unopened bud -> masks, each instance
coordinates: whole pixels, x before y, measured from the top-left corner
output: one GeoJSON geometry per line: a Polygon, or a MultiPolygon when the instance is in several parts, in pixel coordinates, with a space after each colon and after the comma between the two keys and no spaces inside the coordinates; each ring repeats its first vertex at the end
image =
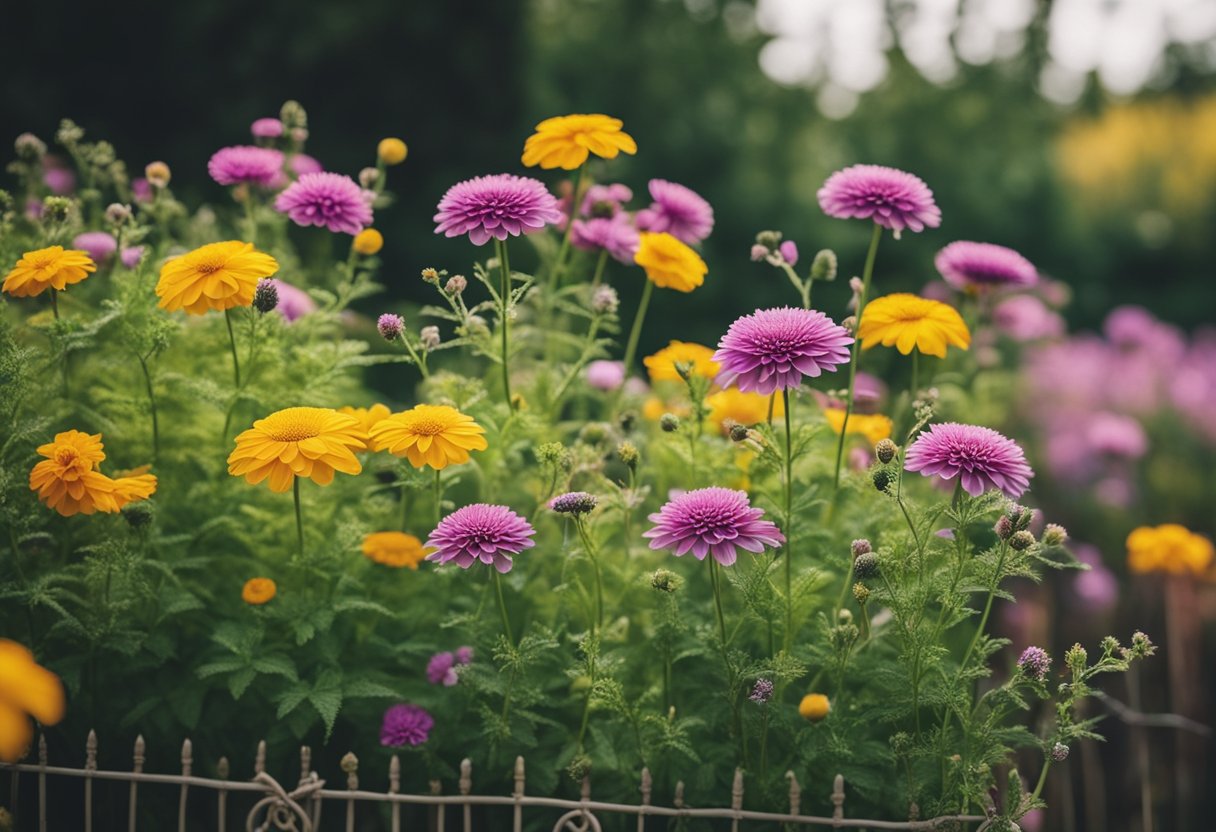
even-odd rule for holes
{"type": "Polygon", "coordinates": [[[854,597],[858,604],[864,607],[870,596],[870,589],[863,583],[857,582],[853,584],[852,591],[854,597]]]}
{"type": "Polygon", "coordinates": [[[758,244],[751,245],[750,254],[750,259],[755,262],[763,261],[769,254],[769,249],[762,245],[758,244]]]}
{"type": "Polygon", "coordinates": [[[624,441],[619,444],[616,451],[617,455],[621,462],[628,466],[631,470],[635,470],[639,460],[639,453],[637,448],[632,442],[624,441]]]}
{"type": "Polygon", "coordinates": [[[898,451],[897,445],[891,439],[882,439],[875,446],[875,455],[879,462],[886,464],[890,463],[894,458],[898,451]]]}
{"type": "Polygon", "coordinates": [[[673,433],[679,430],[680,426],[680,420],[677,415],[669,412],[662,415],[660,419],[660,427],[664,432],[673,433]]]}
{"type": "Polygon", "coordinates": [[[1013,534],[1009,539],[1009,546],[1016,551],[1023,551],[1031,547],[1035,542],[1035,538],[1029,531],[1021,530],[1013,534]]]}
{"type": "Polygon", "coordinates": [[[14,145],[17,157],[24,161],[39,161],[45,156],[47,149],[46,144],[34,134],[26,132],[16,138],[14,145]]]}
{"type": "Polygon", "coordinates": [[[457,296],[463,293],[467,287],[468,283],[466,278],[462,275],[457,274],[449,278],[444,287],[444,291],[450,295],[457,296]]]}
{"type": "Polygon", "coordinates": [[[619,307],[619,298],[618,294],[614,288],[609,286],[599,286],[592,295],[591,306],[592,310],[599,314],[615,314],[619,307]]]}
{"type": "Polygon", "coordinates": [[[168,165],[162,161],[155,161],[148,164],[145,168],[145,177],[150,185],[156,188],[163,188],[167,186],[171,179],[171,171],[168,165]]]}
{"type": "Polygon", "coordinates": [[[682,583],[682,578],[675,573],[665,569],[658,569],[653,574],[651,580],[651,586],[655,589],[667,593],[674,593],[679,589],[682,583]]]}
{"type": "Polygon", "coordinates": [[[829,249],[820,250],[815,256],[810,272],[812,280],[823,281],[831,281],[835,279],[837,271],[837,258],[835,252],[829,249]]]}
{"type": "Polygon", "coordinates": [[[253,306],[260,314],[266,314],[277,308],[279,301],[277,286],[274,280],[267,278],[263,278],[256,284],[253,306]]]}
{"type": "Polygon", "coordinates": [[[366,167],[359,171],[358,179],[361,186],[366,189],[372,188],[376,183],[380,177],[380,173],[378,169],[374,167],[366,167]]]}
{"type": "Polygon", "coordinates": [[[876,490],[885,492],[893,480],[892,474],[885,469],[878,469],[873,472],[872,481],[873,485],[876,490]]]}
{"type": "Polygon", "coordinates": [[[433,350],[439,346],[441,342],[440,332],[438,326],[424,326],[420,332],[420,340],[423,347],[428,350],[433,350]]]}
{"type": "Polygon", "coordinates": [[[873,551],[872,545],[868,539],[855,539],[851,545],[851,551],[854,558],[856,558],[873,551]]]}
{"type": "Polygon", "coordinates": [[[994,525],[993,529],[999,539],[1004,540],[1009,540],[1013,533],[1013,524],[1008,516],[1002,515],[994,525]]]}
{"type": "Polygon", "coordinates": [[[1043,532],[1042,539],[1043,545],[1057,547],[1063,545],[1068,539],[1068,535],[1066,529],[1062,526],[1058,524],[1047,524],[1043,532]]]}
{"type": "Polygon", "coordinates": [[[421,272],[421,276],[424,281],[438,286],[439,280],[439,274],[436,269],[428,267],[423,269],[421,272]]]}
{"type": "Polygon", "coordinates": [[[854,574],[857,578],[864,579],[868,579],[877,576],[879,572],[879,561],[877,555],[871,552],[860,555],[854,562],[853,567],[854,574]]]}
{"type": "Polygon", "coordinates": [[[730,425],[729,433],[730,439],[735,442],[741,442],[747,439],[749,435],[749,429],[744,425],[737,423],[730,425]]]}
{"type": "Polygon", "coordinates": [[[111,225],[117,226],[125,223],[132,218],[132,210],[130,206],[120,203],[112,203],[106,208],[105,215],[106,221],[111,225]]]}
{"type": "Polygon", "coordinates": [[[1063,762],[1069,757],[1069,748],[1067,745],[1060,743],[1055,743],[1051,750],[1050,755],[1052,761],[1057,762],[1063,762]]]}
{"type": "Polygon", "coordinates": [[[404,321],[402,317],[398,315],[390,313],[386,313],[381,315],[378,320],[377,327],[380,334],[385,340],[391,342],[397,340],[400,336],[404,328],[404,321]]]}

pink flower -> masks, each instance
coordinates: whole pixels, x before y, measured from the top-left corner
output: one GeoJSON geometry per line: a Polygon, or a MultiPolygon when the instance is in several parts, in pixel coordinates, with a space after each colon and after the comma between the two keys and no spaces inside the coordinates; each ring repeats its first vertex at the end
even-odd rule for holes
{"type": "Polygon", "coordinates": [[[992,488],[998,489],[1011,499],[1017,499],[1028,489],[1033,473],[1021,449],[1016,443],[991,428],[955,423],[935,424],[920,435],[906,451],[905,470],[950,480],[960,476],[963,489],[972,496],[977,496],[992,488]]]}
{"type": "Polygon", "coordinates": [[[211,158],[208,163],[208,171],[213,180],[222,185],[249,184],[264,187],[270,187],[281,172],[283,164],[283,154],[278,150],[253,146],[233,146],[220,149],[211,158]]]}
{"type": "Polygon", "coordinates": [[[72,241],[72,248],[85,251],[95,262],[101,263],[113,256],[117,248],[117,242],[111,234],[101,231],[91,231],[79,234],[72,241]]]}
{"type": "Polygon", "coordinates": [[[502,573],[510,572],[513,564],[512,557],[535,545],[532,539],[535,531],[527,521],[506,506],[479,503],[463,507],[443,518],[424,544],[435,551],[426,556],[426,560],[442,564],[453,562],[466,569],[478,561],[492,566],[502,573]]]}
{"type": "Polygon", "coordinates": [[[476,177],[453,185],[440,200],[433,218],[437,225],[434,231],[450,238],[467,234],[474,245],[483,245],[492,238],[500,240],[537,230],[563,219],[556,200],[539,180],[507,174],[476,177]]]}
{"type": "Polygon", "coordinates": [[[611,391],[617,389],[625,382],[625,370],[623,362],[606,360],[597,360],[589,363],[585,371],[587,384],[593,388],[604,391],[611,391]]]}
{"type": "Polygon", "coordinates": [[[766,546],[775,548],[784,544],[785,538],[772,521],[762,520],[763,510],[751,506],[746,492],[717,487],[711,487],[686,492],[674,497],[657,512],[649,515],[649,520],[656,525],[642,535],[650,539],[650,549],[671,549],[676,556],[681,556],[691,551],[699,561],[712,552],[714,559],[724,567],[735,563],[738,548],[755,553],[763,552],[766,546]]]}
{"type": "Polygon", "coordinates": [[[693,245],[700,242],[709,236],[714,226],[714,215],[712,207],[706,200],[686,186],[660,179],[652,179],[649,183],[649,191],[654,201],[648,208],[638,211],[635,219],[638,228],[644,231],[669,233],[686,244],[693,245]]]}
{"type": "Polygon", "coordinates": [[[1027,259],[1014,250],[994,244],[965,241],[958,241],[948,245],[939,251],[935,259],[936,268],[948,284],[960,290],[979,290],[997,287],[1027,287],[1035,285],[1038,280],[1037,270],[1027,259]]]}
{"type": "Polygon", "coordinates": [[[251,126],[251,134],[256,138],[277,138],[283,135],[284,131],[284,125],[278,118],[266,117],[255,120],[251,126]]]}
{"type": "Polygon", "coordinates": [[[347,176],[326,172],[305,174],[276,197],[274,205],[276,210],[289,216],[297,225],[323,227],[335,233],[357,234],[372,223],[373,217],[372,208],[359,185],[347,176]]]}
{"type": "Polygon", "coordinates": [[[871,219],[879,225],[897,232],[906,228],[916,232],[940,226],[941,213],[933,198],[933,193],[921,179],[912,174],[888,167],[873,165],[855,165],[832,174],[818,192],[820,208],[829,216],[844,219],[852,218],[871,219]]]}
{"type": "Polygon", "coordinates": [[[722,365],[716,382],[723,387],[734,385],[744,392],[770,393],[800,386],[804,376],[817,377],[825,370],[833,371],[850,358],[848,347],[854,340],[849,333],[821,312],[790,307],[757,311],[736,320],[721,339],[712,359],[722,365]]]}

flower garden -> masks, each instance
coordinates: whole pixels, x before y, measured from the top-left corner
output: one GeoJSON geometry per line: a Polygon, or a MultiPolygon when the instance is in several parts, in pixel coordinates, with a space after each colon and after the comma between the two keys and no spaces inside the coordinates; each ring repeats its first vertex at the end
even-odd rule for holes
{"type": "MultiPolygon", "coordinates": [[[[955,239],[928,182],[892,167],[856,163],[829,176],[816,194],[824,215],[868,231],[865,260],[849,263],[803,239],[763,230],[735,262],[705,262],[698,248],[714,231],[714,210],[689,181],[618,182],[617,157],[647,152],[620,120],[604,115],[557,115],[535,125],[512,172],[470,176],[437,195],[431,232],[451,239],[451,258],[420,270],[431,303],[407,312],[386,299],[380,251],[409,244],[381,232],[399,166],[416,162],[401,139],[368,140],[368,167],[352,174],[326,170],[306,152],[307,114],[293,101],[199,165],[232,199],[212,206],[179,202],[168,165],[153,160],[133,175],[111,146],[65,120],[52,147],[31,133],[17,138],[10,190],[0,192],[0,518],[6,550],[0,568],[0,761],[26,760],[41,732],[56,756],[77,756],[94,728],[105,756],[140,734],[172,748],[190,736],[198,761],[252,752],[259,738],[281,764],[309,743],[321,770],[352,749],[369,771],[401,754],[403,792],[457,779],[461,759],[472,759],[481,789],[508,794],[516,756],[527,756],[530,792],[574,796],[588,776],[603,799],[631,802],[644,766],[659,793],[715,806],[742,769],[749,809],[780,810],[794,772],[808,808],[830,814],[828,779],[843,774],[854,812],[889,821],[986,814],[993,829],[1028,823],[1072,751],[1102,733],[1097,703],[1109,681],[1161,661],[1154,632],[1101,632],[1062,651],[1046,648],[1010,613],[1037,582],[1066,583],[1090,611],[1110,602],[1114,575],[1087,546],[1070,541],[1055,504],[1091,484],[1103,505],[1125,507],[1143,498],[1128,472],[1149,448],[1142,415],[1167,409],[1182,435],[1210,442],[1211,337],[1187,338],[1138,309],[1116,310],[1103,337],[1065,336],[1058,284],[1009,247],[955,239]],[[789,283],[785,305],[756,309],[739,290],[735,318],[713,344],[682,340],[679,321],[647,315],[655,293],[675,293],[695,317],[698,287],[746,271],[789,283]],[[884,281],[884,263],[901,259],[900,238],[924,233],[942,242],[924,293],[896,291],[884,281]],[[1022,408],[1007,387],[1020,368],[1049,406],[1022,408]],[[839,280],[852,288],[848,306],[819,306],[820,288],[839,280]],[[639,347],[647,330],[670,335],[670,345],[646,356],[639,347]],[[642,285],[638,303],[623,304],[616,286],[642,285]]],[[[1213,545],[1160,506],[1156,520],[1125,537],[1129,570],[1184,579],[1212,571],[1213,545]]]]}

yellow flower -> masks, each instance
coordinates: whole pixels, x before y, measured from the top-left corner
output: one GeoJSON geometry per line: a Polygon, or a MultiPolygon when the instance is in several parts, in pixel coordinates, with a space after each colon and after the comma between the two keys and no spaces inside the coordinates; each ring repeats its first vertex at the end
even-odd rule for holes
{"type": "Polygon", "coordinates": [[[649,280],[658,288],[670,288],[687,293],[703,284],[708,267],[698,254],[684,243],[666,232],[658,233],[642,232],[640,236],[640,243],[634,259],[636,264],[642,266],[649,280]]]}
{"type": "Polygon", "coordinates": [[[396,568],[407,567],[412,570],[417,570],[419,564],[429,552],[417,536],[395,531],[368,533],[362,542],[362,553],[369,559],[377,563],[396,568]]]}
{"type": "MultiPolygon", "coordinates": [[[[868,414],[852,413],[848,420],[847,434],[863,435],[871,446],[884,439],[890,438],[893,427],[892,419],[880,414],[868,414]]],[[[845,412],[842,408],[824,408],[824,415],[827,422],[838,436],[845,425],[845,412]]]]}
{"type": "Polygon", "coordinates": [[[484,450],[488,447],[483,428],[470,417],[451,407],[421,404],[408,411],[395,414],[379,422],[370,430],[373,450],[386,450],[397,456],[404,455],[414,467],[428,466],[439,471],[450,464],[461,464],[469,461],[471,450],[484,450]]]}
{"type": "Polygon", "coordinates": [[[277,585],[272,579],[263,577],[254,577],[245,583],[242,590],[242,600],[248,604],[256,606],[266,604],[277,595],[277,585]]]}
{"type": "Polygon", "coordinates": [[[136,476],[112,479],[96,469],[105,456],[100,434],[90,435],[74,429],[56,435],[53,442],[38,447],[37,452],[46,458],[36,464],[30,472],[29,485],[41,501],[65,517],[79,513],[90,514],[97,512],[111,513],[119,511],[125,504],[148,497],[155,491],[156,477],[141,470],[136,476]]]}
{"type": "Polygon", "coordinates": [[[946,304],[907,293],[896,293],[876,299],[865,306],[858,332],[863,349],[869,349],[880,343],[884,346],[895,346],[901,354],[909,355],[914,347],[920,352],[942,358],[946,356],[947,344],[967,350],[970,343],[970,333],[963,319],[954,308],[946,304]]]}
{"type": "Polygon", "coordinates": [[[238,241],[228,241],[205,245],[188,253],[170,260],[162,267],[155,293],[161,298],[159,306],[171,312],[183,309],[188,313],[201,315],[212,309],[225,310],[238,306],[251,306],[258,280],[274,275],[279,265],[273,257],[255,249],[252,244],[238,241]]]}
{"type": "Polygon", "coordinates": [[[367,408],[345,406],[338,409],[338,412],[354,417],[359,423],[365,433],[370,433],[371,428],[377,423],[391,415],[390,409],[385,404],[377,403],[367,408]]]}
{"type": "Polygon", "coordinates": [[[647,368],[652,381],[680,381],[681,377],[676,370],[676,363],[692,364],[692,375],[712,379],[718,374],[720,366],[712,360],[714,349],[695,343],[672,340],[668,346],[642,360],[647,368]]]}
{"type": "Polygon", "coordinates": [[[155,161],[148,164],[145,168],[145,176],[153,186],[159,187],[163,187],[167,186],[171,178],[171,171],[168,165],[162,161],[155,161]]]}
{"type": "Polygon", "coordinates": [[[1139,527],[1129,534],[1126,543],[1128,551],[1128,564],[1132,572],[1143,574],[1155,571],[1165,571],[1174,574],[1202,574],[1211,566],[1214,554],[1213,545],[1207,538],[1192,532],[1179,524],[1166,524],[1155,527],[1139,527]]]}
{"type": "Polygon", "coordinates": [[[373,228],[367,228],[360,232],[354,237],[352,245],[353,249],[359,254],[367,256],[375,255],[382,249],[384,241],[382,234],[377,230],[373,228]]]}
{"type": "Polygon", "coordinates": [[[0,638],[0,762],[14,763],[23,757],[33,737],[33,729],[29,715],[43,725],[56,725],[63,717],[65,705],[63,686],[55,674],[38,665],[30,651],[16,642],[0,638]]]}
{"type": "Polygon", "coordinates": [[[268,478],[271,491],[282,493],[292,487],[295,476],[307,478],[320,485],[331,484],[336,470],[353,476],[363,470],[354,453],[366,449],[367,435],[356,418],[331,409],[312,407],[292,407],[271,414],[237,436],[235,449],[228,458],[228,472],[234,476],[244,476],[250,484],[257,484],[268,478]]]}
{"type": "Polygon", "coordinates": [[[733,423],[750,427],[767,420],[771,400],[773,404],[773,414],[775,418],[784,416],[784,405],[782,397],[778,396],[774,400],[769,396],[757,393],[739,391],[737,388],[731,387],[709,395],[704,402],[710,407],[709,420],[725,433],[733,423]]]}
{"type": "Polygon", "coordinates": [[[379,142],[377,150],[378,157],[385,165],[395,165],[399,164],[405,160],[408,152],[408,148],[405,142],[398,138],[390,138],[383,139],[379,142]]]}
{"type": "Polygon", "coordinates": [[[526,140],[522,157],[523,164],[528,167],[539,166],[543,169],[561,168],[565,170],[574,170],[584,163],[591,152],[604,159],[613,159],[621,152],[634,155],[637,149],[634,139],[622,130],[623,123],[618,119],[599,114],[562,116],[547,119],[536,125],[536,132],[526,140]]]}
{"type": "Polygon", "coordinates": [[[799,705],[799,712],[802,717],[813,722],[818,722],[825,718],[831,710],[830,700],[826,695],[818,693],[811,693],[803,697],[799,705]]]}
{"type": "Polygon", "coordinates": [[[61,246],[53,246],[46,248],[25,252],[5,277],[0,290],[16,297],[30,297],[38,295],[48,288],[63,290],[69,285],[81,282],[96,270],[96,265],[84,251],[66,250],[61,246]]]}
{"type": "Polygon", "coordinates": [[[690,409],[687,401],[673,400],[667,401],[657,396],[650,396],[644,402],[642,408],[642,416],[650,421],[659,421],[664,414],[669,412],[681,417],[689,416],[690,409]]]}

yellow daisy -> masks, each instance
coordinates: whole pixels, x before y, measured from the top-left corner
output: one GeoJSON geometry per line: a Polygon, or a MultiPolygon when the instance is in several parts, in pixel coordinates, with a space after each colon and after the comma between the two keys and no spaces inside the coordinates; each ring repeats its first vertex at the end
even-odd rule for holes
{"type": "Polygon", "coordinates": [[[395,531],[368,533],[362,543],[362,552],[369,560],[394,568],[408,568],[415,571],[428,553],[421,540],[413,535],[395,531]]]}
{"type": "Polygon", "coordinates": [[[652,381],[680,381],[681,377],[676,370],[676,363],[684,363],[693,365],[692,374],[711,379],[718,374],[720,366],[712,360],[714,349],[695,343],[672,340],[668,346],[642,360],[647,368],[652,381]]]}
{"type": "Polygon", "coordinates": [[[709,395],[704,401],[710,409],[709,420],[725,433],[733,423],[750,427],[767,420],[771,400],[773,405],[773,414],[775,418],[784,416],[784,405],[782,397],[778,396],[773,400],[768,396],[757,393],[740,391],[736,388],[731,387],[709,395]]]}
{"type": "Polygon", "coordinates": [[[272,579],[263,577],[255,577],[247,581],[242,588],[242,600],[247,604],[256,606],[266,604],[277,595],[277,585],[272,579]]]}
{"type": "Polygon", "coordinates": [[[1131,571],[1140,574],[1156,571],[1164,571],[1176,574],[1203,574],[1211,566],[1214,555],[1213,544],[1207,538],[1192,532],[1179,524],[1166,524],[1155,527],[1138,527],[1127,537],[1128,564],[1131,571]]]}
{"type": "MultiPolygon", "coordinates": [[[[892,419],[880,414],[864,414],[854,413],[849,416],[848,421],[847,433],[860,435],[864,436],[869,444],[873,445],[884,439],[890,438],[893,427],[892,419]]],[[[824,413],[826,421],[838,436],[845,425],[845,410],[837,408],[825,408],[824,413]]]]}
{"type": "Polygon", "coordinates": [[[96,469],[105,456],[100,434],[91,435],[74,430],[56,434],[54,441],[38,447],[37,452],[46,458],[36,464],[30,472],[29,485],[43,503],[65,517],[77,514],[110,513],[119,511],[125,504],[148,497],[156,490],[156,476],[140,472],[137,476],[112,479],[96,469]]]}
{"type": "Polygon", "coordinates": [[[0,639],[0,762],[15,763],[25,754],[33,737],[33,728],[28,716],[33,716],[42,725],[55,725],[63,718],[65,707],[65,698],[62,684],[55,674],[37,664],[32,653],[22,645],[6,639],[0,639]]]}
{"type": "Polygon", "coordinates": [[[635,263],[643,268],[649,280],[658,288],[668,288],[687,293],[702,285],[709,268],[692,248],[666,232],[656,233],[643,232],[634,259],[635,263]]]}
{"type": "Polygon", "coordinates": [[[331,484],[335,471],[353,475],[360,473],[362,468],[354,453],[366,449],[367,435],[356,418],[331,409],[312,407],[292,407],[271,414],[237,436],[235,449],[228,458],[228,472],[234,476],[243,476],[251,484],[257,484],[269,478],[270,490],[281,493],[290,489],[296,476],[307,478],[320,485],[331,484]]]}
{"type": "Polygon", "coordinates": [[[622,131],[623,121],[600,114],[577,114],[546,119],[535,126],[536,132],[526,140],[522,157],[523,164],[528,167],[539,166],[543,169],[561,168],[565,170],[575,170],[586,161],[590,152],[604,159],[613,159],[621,152],[636,154],[637,147],[633,137],[622,131]]]}
{"type": "Polygon", "coordinates": [[[945,358],[948,344],[963,349],[969,349],[971,335],[966,325],[956,309],[944,303],[907,293],[896,293],[876,299],[865,306],[858,332],[863,349],[869,349],[880,343],[884,346],[895,346],[901,354],[909,355],[914,347],[921,353],[945,358]]]}
{"type": "Polygon", "coordinates": [[[16,297],[30,297],[38,295],[48,288],[63,290],[69,285],[81,282],[96,270],[96,265],[86,252],[78,250],[66,250],[61,246],[53,246],[46,248],[25,252],[15,265],[6,275],[0,290],[16,297]]]}
{"type": "Polygon", "coordinates": [[[170,260],[162,267],[155,293],[160,299],[159,306],[171,312],[183,309],[190,314],[203,315],[209,310],[225,310],[239,306],[251,306],[258,280],[272,276],[278,269],[278,262],[269,255],[256,250],[251,243],[228,241],[209,244],[170,260]]]}
{"type": "Polygon", "coordinates": [[[373,228],[366,228],[355,236],[352,242],[352,247],[358,254],[369,256],[377,254],[383,247],[384,239],[381,232],[373,228]]]}
{"type": "Polygon", "coordinates": [[[373,450],[386,450],[397,456],[405,456],[412,466],[420,468],[426,466],[439,470],[450,464],[461,464],[469,461],[471,450],[484,450],[488,447],[483,428],[470,417],[451,407],[421,404],[408,411],[394,414],[376,424],[370,432],[373,450]]]}
{"type": "Polygon", "coordinates": [[[375,424],[391,415],[390,409],[385,404],[377,403],[366,408],[346,406],[339,408],[339,412],[353,417],[358,420],[364,432],[369,432],[375,424]]]}

